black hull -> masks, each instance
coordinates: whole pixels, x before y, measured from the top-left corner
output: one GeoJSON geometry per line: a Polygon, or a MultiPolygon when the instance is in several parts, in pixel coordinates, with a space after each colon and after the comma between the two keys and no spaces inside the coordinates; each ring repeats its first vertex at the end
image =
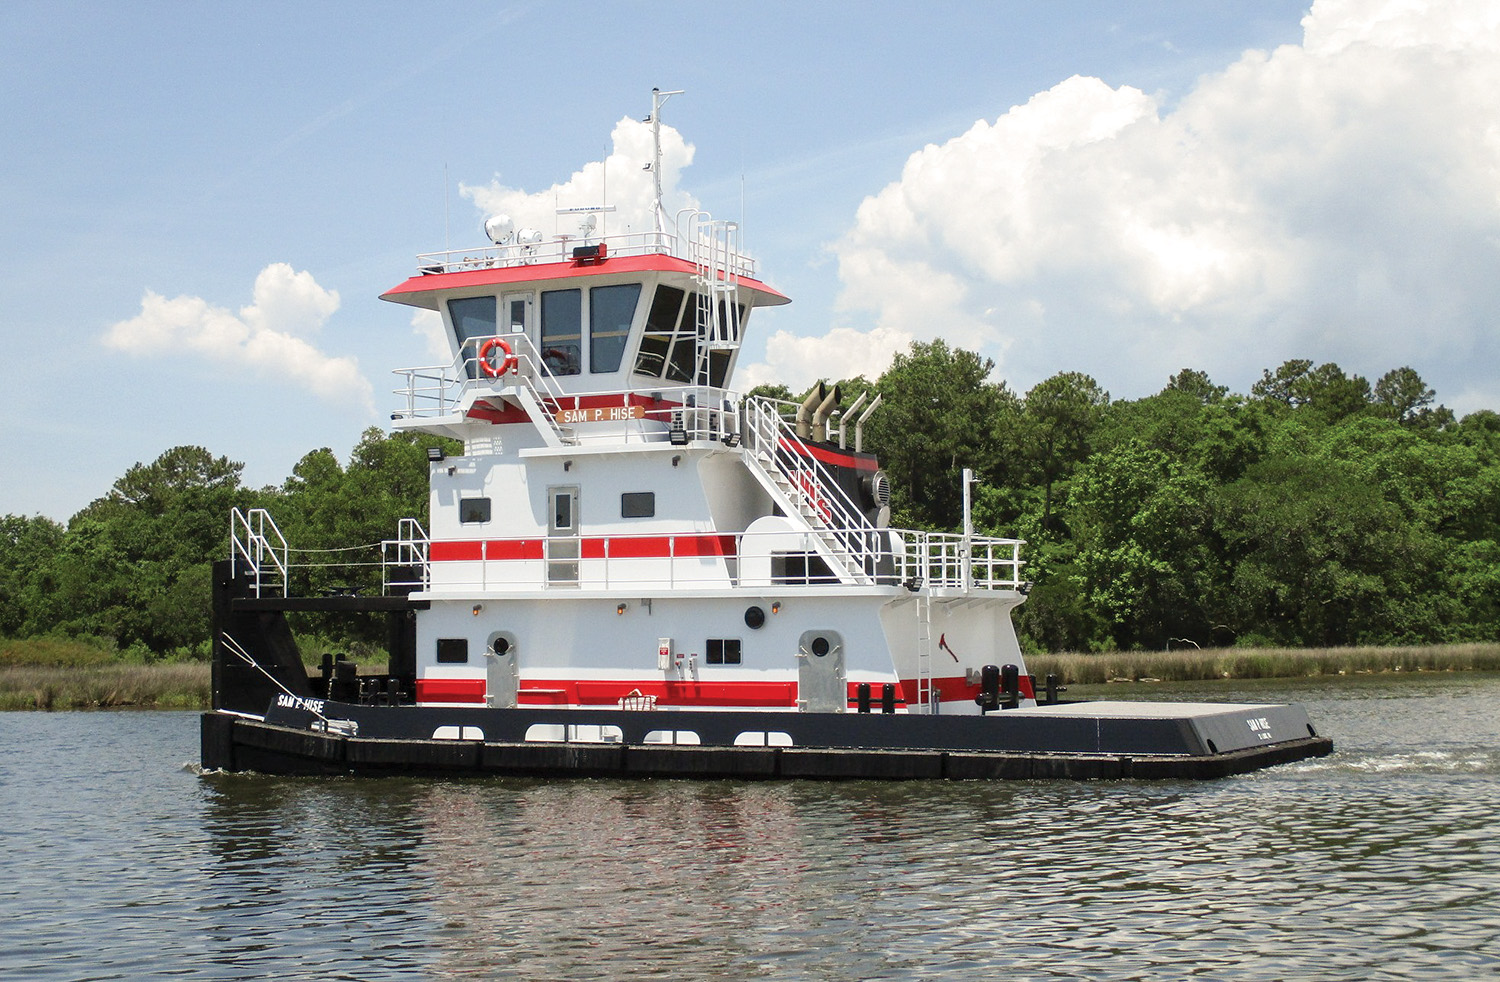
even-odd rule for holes
{"type": "Polygon", "coordinates": [[[460,709],[355,706],[328,702],[317,704],[323,718],[298,706],[273,706],[265,722],[225,713],[206,713],[201,722],[204,767],[282,775],[612,777],[771,779],[1214,779],[1331,753],[1332,741],[1316,735],[1299,708],[1283,706],[1154,707],[1122,716],[1121,704],[1101,704],[1098,711],[1008,711],[984,717],[956,716],[515,709],[460,709]],[[527,741],[527,730],[539,724],[557,729],[572,726],[612,728],[613,742],[527,741]],[[785,734],[793,746],[733,746],[736,737],[746,732],[785,734]],[[694,733],[697,745],[647,743],[648,732],[667,729],[694,733]],[[439,727],[476,727],[475,739],[430,739],[439,727]]]}

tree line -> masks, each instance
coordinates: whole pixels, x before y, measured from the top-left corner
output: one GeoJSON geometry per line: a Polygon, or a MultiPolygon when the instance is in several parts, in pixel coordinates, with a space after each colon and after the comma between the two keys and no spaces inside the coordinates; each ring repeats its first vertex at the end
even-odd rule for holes
{"type": "MultiPolygon", "coordinates": [[[[914,344],[874,383],[859,377],[841,382],[846,401],[873,389],[885,399],[866,427],[867,448],[878,452],[892,482],[894,526],[949,531],[961,528],[962,468],[976,470],[972,515],[976,532],[1026,540],[1024,577],[1035,584],[1015,619],[1026,651],[1158,650],[1186,646],[1319,646],[1494,641],[1500,634],[1500,415],[1486,409],[1457,420],[1411,367],[1397,368],[1372,383],[1333,364],[1297,359],[1264,371],[1248,395],[1232,393],[1200,371],[1183,369],[1153,396],[1114,401],[1095,379],[1077,372],[1058,373],[1021,394],[993,377],[993,361],[938,341],[914,344]]],[[[767,387],[765,394],[796,398],[783,387],[767,387]]]]}
{"type": "MultiPolygon", "coordinates": [[[[993,377],[993,361],[939,341],[912,344],[877,380],[843,380],[845,406],[864,391],[884,396],[864,434],[892,479],[895,526],[953,532],[961,526],[961,469],[974,468],[973,519],[978,533],[1026,539],[1024,577],[1034,584],[1016,619],[1026,651],[1159,649],[1177,646],[1407,644],[1494,640],[1500,632],[1500,415],[1485,409],[1457,420],[1412,368],[1397,368],[1372,383],[1333,365],[1295,359],[1264,373],[1248,394],[1234,394],[1196,369],[1179,372],[1156,395],[1116,401],[1089,375],[1064,371],[1020,394],[993,377]]],[[[461,452],[452,440],[371,428],[343,462],[327,447],[306,454],[280,486],[249,488],[242,481],[243,466],[200,447],[177,447],[128,470],[106,493],[63,524],[41,516],[0,517],[0,638],[86,637],[141,655],[201,656],[207,651],[210,563],[226,555],[230,508],[267,507],[296,547],[294,592],[378,588],[376,544],[394,535],[401,517],[427,518],[427,448],[461,452]]],[[[345,630],[308,614],[304,630],[345,630]]],[[[795,400],[783,385],[755,392],[795,400]]]]}

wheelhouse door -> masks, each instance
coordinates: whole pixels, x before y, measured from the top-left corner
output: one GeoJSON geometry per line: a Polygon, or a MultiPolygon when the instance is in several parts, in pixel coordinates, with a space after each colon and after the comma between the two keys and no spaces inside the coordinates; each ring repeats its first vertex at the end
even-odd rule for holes
{"type": "MultiPolygon", "coordinates": [[[[534,294],[528,293],[510,293],[502,295],[500,305],[498,331],[502,334],[524,334],[534,345],[536,336],[533,327],[534,294]]],[[[518,356],[522,353],[517,351],[518,356]]]]}
{"type": "Polygon", "coordinates": [[[548,535],[546,546],[547,582],[549,586],[578,586],[580,549],[578,514],[579,490],[577,486],[561,486],[548,488],[548,535]]]}

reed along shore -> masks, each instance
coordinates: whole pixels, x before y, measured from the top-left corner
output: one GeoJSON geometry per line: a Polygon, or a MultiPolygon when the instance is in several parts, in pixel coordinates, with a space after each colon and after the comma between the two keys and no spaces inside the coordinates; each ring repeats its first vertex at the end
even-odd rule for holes
{"type": "MultiPolygon", "coordinates": [[[[1295,649],[1191,649],[1166,652],[1109,652],[1028,655],[1028,670],[1039,679],[1056,673],[1064,685],[1094,685],[1115,682],[1184,682],[1438,672],[1500,672],[1500,644],[1459,644],[1438,646],[1295,649]]],[[[210,667],[206,661],[133,661],[103,648],[74,641],[39,639],[0,641],[0,710],[67,710],[129,708],[206,710],[211,700],[210,667]]],[[[361,671],[381,670],[373,661],[361,671]]]]}

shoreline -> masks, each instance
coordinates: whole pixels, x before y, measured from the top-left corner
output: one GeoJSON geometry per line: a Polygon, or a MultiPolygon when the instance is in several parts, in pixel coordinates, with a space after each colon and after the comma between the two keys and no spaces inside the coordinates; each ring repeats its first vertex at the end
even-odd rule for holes
{"type": "MultiPolygon", "coordinates": [[[[1442,673],[1500,672],[1500,644],[1471,644],[1434,646],[1309,649],[1227,649],[1160,652],[1120,652],[1044,654],[1028,657],[1028,668],[1041,682],[1049,674],[1059,674],[1063,685],[1089,688],[1093,698],[1113,684],[1149,685],[1180,682],[1232,682],[1267,679],[1320,679],[1420,676],[1442,673]]],[[[115,709],[208,710],[211,700],[211,669],[206,661],[142,664],[90,659],[86,664],[28,664],[16,657],[23,642],[8,642],[10,659],[0,664],[0,711],[61,711],[115,709]]]]}

